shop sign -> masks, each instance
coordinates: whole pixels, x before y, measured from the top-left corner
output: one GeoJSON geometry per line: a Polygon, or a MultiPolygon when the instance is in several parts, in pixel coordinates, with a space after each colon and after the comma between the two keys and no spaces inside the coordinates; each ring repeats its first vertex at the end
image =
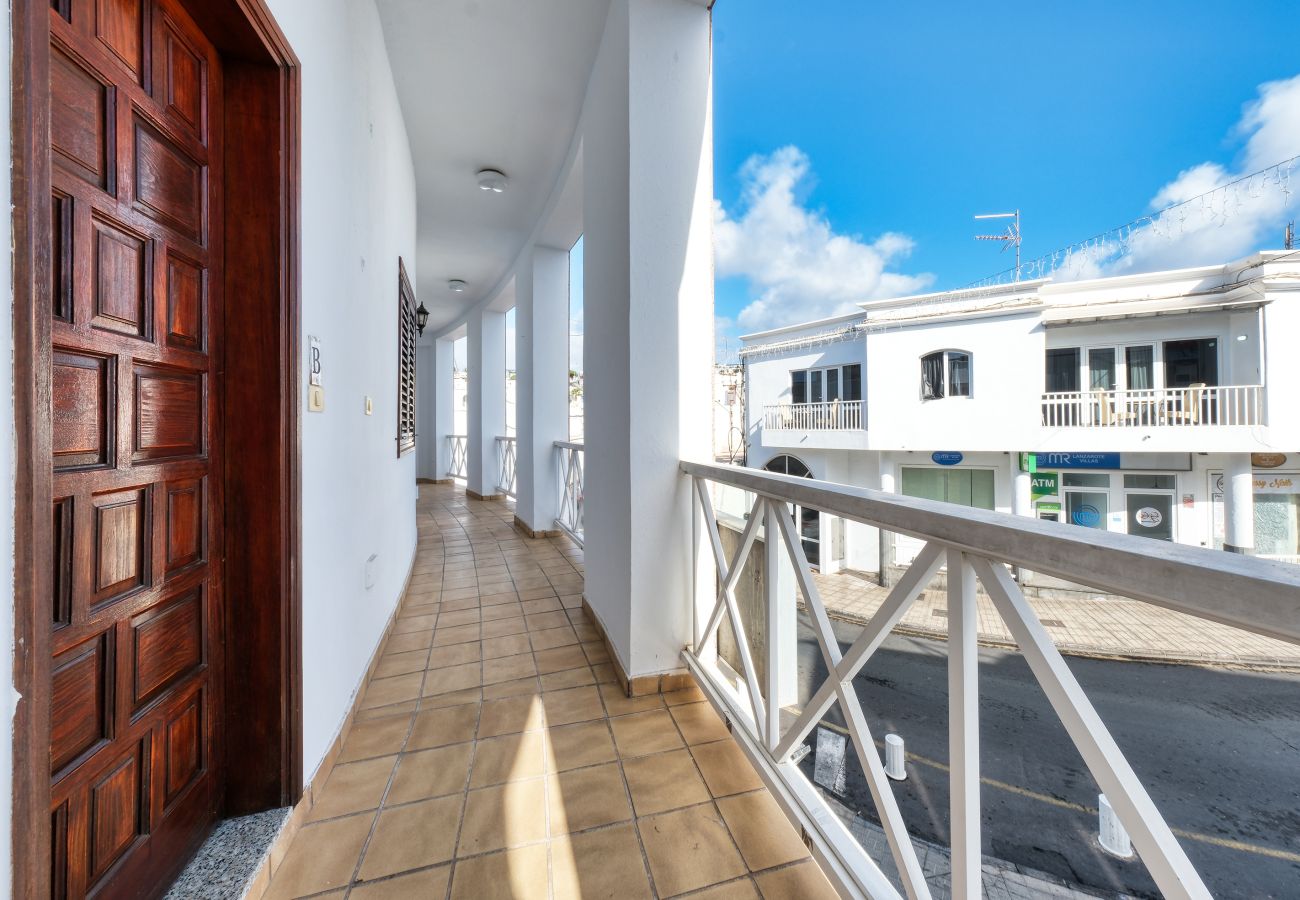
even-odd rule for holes
{"type": "Polygon", "coordinates": [[[1141,526],[1147,528],[1154,528],[1159,526],[1163,520],[1163,515],[1159,510],[1153,507],[1141,507],[1135,514],[1135,521],[1141,526]]]}
{"type": "MultiPolygon", "coordinates": [[[[1260,494],[1291,494],[1300,493],[1300,475],[1292,472],[1284,473],[1263,473],[1255,472],[1253,476],[1253,493],[1260,494]]],[[[1212,476],[1212,490],[1217,494],[1225,494],[1225,475],[1218,473],[1212,476]]]]}
{"type": "Polygon", "coordinates": [[[934,463],[943,466],[949,466],[956,465],[962,462],[964,458],[962,452],[936,452],[932,453],[931,458],[934,463]]]}
{"type": "Polygon", "coordinates": [[[1268,469],[1278,468],[1286,463],[1287,459],[1286,454],[1280,453],[1251,453],[1251,464],[1253,468],[1268,469]]]}
{"type": "Polygon", "coordinates": [[[1059,488],[1059,472],[1037,472],[1031,476],[1031,494],[1033,498],[1048,496],[1057,496],[1059,488]]]}
{"type": "Polygon", "coordinates": [[[1034,454],[1037,466],[1047,466],[1063,469],[1121,469],[1120,453],[1090,452],[1054,452],[1034,454]]]}
{"type": "Polygon", "coordinates": [[[1041,501],[1037,503],[1036,508],[1039,513],[1061,513],[1061,502],[1055,502],[1041,501]]]}

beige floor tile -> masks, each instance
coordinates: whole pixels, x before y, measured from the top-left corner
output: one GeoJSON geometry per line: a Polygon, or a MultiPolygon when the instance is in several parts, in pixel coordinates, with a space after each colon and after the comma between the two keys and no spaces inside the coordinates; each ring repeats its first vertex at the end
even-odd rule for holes
{"type": "Polygon", "coordinates": [[[745,866],[720,815],[711,803],[640,819],[639,828],[657,892],[665,897],[728,880],[746,874],[745,866]]]}
{"type": "Polygon", "coordinates": [[[532,649],[529,641],[529,637],[525,632],[506,636],[489,638],[485,637],[481,642],[483,658],[487,660],[494,660],[498,658],[531,653],[532,649]]]}
{"type": "Polygon", "coordinates": [[[509,681],[513,681],[532,676],[537,674],[536,666],[532,654],[526,651],[515,655],[484,661],[484,683],[489,685],[509,681]]]}
{"type": "Polygon", "coordinates": [[[451,900],[547,900],[549,893],[548,847],[544,843],[458,861],[453,875],[451,891],[451,900]]]}
{"type": "Polygon", "coordinates": [[[678,727],[688,744],[705,743],[729,738],[730,734],[723,720],[718,716],[708,702],[672,706],[670,711],[678,727]]]}
{"type": "Polygon", "coordinates": [[[481,659],[481,649],[479,644],[473,642],[433,648],[429,653],[428,669],[437,669],[477,662],[481,659]]]}
{"type": "Polygon", "coordinates": [[[615,667],[611,664],[598,664],[591,667],[598,683],[602,684],[618,682],[618,675],[615,667]]]}
{"type": "MultiPolygon", "coordinates": [[[[690,895],[690,900],[757,900],[760,896],[758,891],[750,877],[746,877],[715,886],[690,895]]],[[[802,900],[798,895],[793,895],[787,900],[802,900]]]]}
{"type": "Polygon", "coordinates": [[[763,787],[762,781],[754,771],[748,759],[732,739],[691,746],[691,751],[712,794],[717,797],[756,790],[763,787]]]}
{"type": "Polygon", "coordinates": [[[470,787],[477,788],[536,777],[545,773],[544,732],[537,731],[510,735],[478,741],[475,747],[470,787]]]}
{"type": "Polygon", "coordinates": [[[544,727],[545,719],[541,697],[538,693],[494,700],[485,700],[482,706],[482,713],[478,728],[478,738],[483,738],[524,731],[536,731],[544,727]]]}
{"type": "Polygon", "coordinates": [[[699,774],[693,759],[687,750],[680,750],[624,760],[624,772],[635,810],[638,817],[667,811],[708,801],[711,795],[699,774]]]}
{"type": "Polygon", "coordinates": [[[486,636],[486,626],[489,621],[504,620],[517,617],[522,618],[523,610],[518,602],[508,602],[499,604],[485,606],[480,610],[486,636]]]}
{"type": "Polygon", "coordinates": [[[424,697],[419,701],[421,710],[463,705],[473,703],[477,703],[483,699],[483,691],[479,688],[470,688],[462,690],[447,692],[424,697]]]}
{"type": "Polygon", "coordinates": [[[549,612],[526,613],[525,618],[530,632],[535,632],[547,629],[570,625],[568,619],[563,612],[558,610],[549,612]]]}
{"type": "Polygon", "coordinates": [[[718,806],[750,871],[756,871],[800,860],[808,856],[808,852],[799,836],[769,794],[764,790],[752,793],[733,796],[717,800],[718,806]]]}
{"type": "Polygon", "coordinates": [[[413,633],[397,634],[390,637],[384,647],[387,654],[412,651],[420,649],[427,649],[431,644],[433,633],[432,629],[413,633]]]}
{"type": "Polygon", "coordinates": [[[616,763],[568,771],[548,777],[548,794],[550,833],[553,837],[598,826],[628,820],[632,815],[620,768],[616,763]]]}
{"type": "Polygon", "coordinates": [[[480,625],[473,624],[446,628],[440,628],[435,631],[432,644],[436,647],[480,640],[480,625]]]}
{"type": "Polygon", "coordinates": [[[672,719],[667,710],[654,710],[610,719],[616,745],[621,757],[626,758],[650,754],[684,747],[683,742],[672,719]]]}
{"type": "Polygon", "coordinates": [[[421,649],[407,652],[385,654],[376,667],[374,677],[379,679],[421,671],[425,668],[428,658],[428,650],[421,649]]]}
{"type": "Polygon", "coordinates": [[[462,795],[456,794],[381,811],[358,875],[367,880],[447,861],[452,859],[457,826],[461,813],[462,795]]]}
{"type": "Polygon", "coordinates": [[[431,670],[426,673],[423,690],[424,696],[430,696],[475,688],[480,686],[482,677],[481,672],[483,664],[475,662],[431,670]]]}
{"type": "Polygon", "coordinates": [[[348,885],[374,819],[372,812],[305,826],[299,831],[271,881],[266,900],[286,900],[348,885]]]}
{"type": "Polygon", "coordinates": [[[481,627],[481,632],[484,639],[509,635],[526,633],[527,628],[522,616],[517,616],[488,621],[484,621],[481,627]]]}
{"type": "Polygon", "coordinates": [[[547,674],[573,668],[588,666],[589,662],[580,645],[575,644],[567,646],[538,651],[534,654],[536,659],[537,671],[541,674],[547,674]]]}
{"type": "Polygon", "coordinates": [[[665,705],[661,695],[656,693],[630,699],[620,685],[614,684],[602,684],[599,689],[610,717],[619,716],[661,708],[665,705]]]}
{"type": "Polygon", "coordinates": [[[434,627],[437,617],[436,613],[431,615],[414,616],[396,619],[392,627],[392,634],[397,635],[424,631],[434,627]]]}
{"type": "Polygon", "coordinates": [[[604,710],[596,687],[586,686],[545,693],[541,697],[545,706],[547,724],[558,726],[596,719],[604,717],[604,710]]]}
{"type": "Polygon", "coordinates": [[[407,750],[426,749],[468,741],[474,738],[480,704],[465,704],[456,706],[421,711],[416,714],[407,750]]]}
{"type": "Polygon", "coordinates": [[[401,703],[370,709],[359,709],[354,716],[355,723],[400,715],[408,716],[416,710],[418,700],[412,700],[401,703]]]}
{"type": "Polygon", "coordinates": [[[541,690],[546,691],[561,690],[566,688],[596,684],[594,674],[589,666],[584,666],[579,668],[569,669],[540,676],[541,690]]]}
{"type": "Polygon", "coordinates": [[[363,697],[362,708],[367,709],[390,705],[418,698],[424,675],[422,670],[414,673],[385,678],[375,678],[370,681],[363,697]]]}
{"type": "Polygon", "coordinates": [[[652,896],[644,862],[635,831],[629,823],[555,839],[551,843],[551,852],[554,894],[557,900],[570,900],[574,898],[616,898],[620,900],[641,900],[652,896]]]}
{"type": "Polygon", "coordinates": [[[764,900],[838,900],[838,895],[815,862],[810,860],[793,866],[759,874],[754,876],[764,900]]]}
{"type": "Polygon", "coordinates": [[[666,693],[662,695],[664,700],[667,705],[672,706],[688,703],[701,702],[706,700],[705,694],[696,687],[666,693]]]}
{"type": "Polygon", "coordinates": [[[452,865],[443,865],[438,867],[369,883],[358,883],[352,887],[350,897],[359,900],[413,900],[417,898],[445,898],[451,874],[452,865]]]}
{"type": "Polygon", "coordinates": [[[617,756],[606,722],[602,719],[578,724],[548,728],[546,736],[550,744],[549,764],[553,771],[562,771],[614,761],[617,756]]]}
{"type": "Polygon", "coordinates": [[[558,647],[577,644],[578,640],[574,630],[566,624],[565,626],[530,632],[529,637],[532,650],[537,651],[552,649],[558,647]]]}
{"type": "Polygon", "coordinates": [[[354,723],[340,753],[338,762],[349,762],[367,758],[394,754],[402,749],[410,728],[411,718],[408,714],[354,723]]]}
{"type": "Polygon", "coordinates": [[[546,817],[540,812],[546,807],[544,779],[514,782],[469,792],[466,796],[466,804],[457,855],[461,857],[538,841],[546,837],[546,817]]]}
{"type": "Polygon", "coordinates": [[[480,623],[480,612],[478,606],[464,609],[440,612],[436,622],[436,626],[438,630],[454,627],[480,623]]]}
{"type": "Polygon", "coordinates": [[[462,743],[429,750],[405,753],[400,757],[386,803],[393,805],[463,792],[466,788],[473,751],[472,743],[462,743]]]}
{"type": "Polygon", "coordinates": [[[333,768],[324,787],[319,793],[309,816],[312,821],[347,815],[379,807],[398,757],[388,756],[359,762],[337,765],[333,768]]]}
{"type": "Polygon", "coordinates": [[[522,695],[540,693],[540,688],[538,678],[529,677],[486,685],[484,689],[484,699],[497,699],[522,695]]]}

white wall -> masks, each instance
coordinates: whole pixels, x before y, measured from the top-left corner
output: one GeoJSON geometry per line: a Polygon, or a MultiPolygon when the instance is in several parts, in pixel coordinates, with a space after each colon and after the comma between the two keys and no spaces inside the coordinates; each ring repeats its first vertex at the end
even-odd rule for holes
{"type": "Polygon", "coordinates": [[[302,414],[303,746],[305,775],[311,776],[334,737],[406,580],[415,547],[416,452],[396,457],[396,412],[397,258],[404,258],[412,283],[416,283],[414,167],[373,0],[270,0],[269,6],[302,64],[302,352],[305,360],[307,335],[321,339],[325,412],[302,414]],[[377,554],[374,588],[366,590],[363,570],[370,554],[377,554]],[[364,415],[364,396],[373,398],[374,415],[364,415]]]}

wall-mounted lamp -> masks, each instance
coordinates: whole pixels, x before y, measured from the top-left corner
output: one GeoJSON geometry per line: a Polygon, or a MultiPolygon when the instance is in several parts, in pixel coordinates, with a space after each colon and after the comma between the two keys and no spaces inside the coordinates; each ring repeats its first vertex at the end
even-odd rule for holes
{"type": "Polygon", "coordinates": [[[416,311],[416,321],[418,333],[422,336],[428,321],[429,316],[429,312],[422,302],[421,302],[416,311]]]}
{"type": "Polygon", "coordinates": [[[1244,334],[1240,334],[1235,337],[1238,342],[1243,342],[1247,340],[1248,336],[1244,334]]]}

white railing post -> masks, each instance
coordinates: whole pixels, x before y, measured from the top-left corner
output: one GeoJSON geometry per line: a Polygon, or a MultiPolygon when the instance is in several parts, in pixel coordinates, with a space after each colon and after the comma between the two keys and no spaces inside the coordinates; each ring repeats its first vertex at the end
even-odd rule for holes
{"type": "Polygon", "coordinates": [[[955,900],[978,900],[981,896],[981,878],[982,852],[980,806],[977,614],[975,574],[966,555],[951,547],[947,552],[950,806],[952,893],[955,900]]]}
{"type": "Polygon", "coordinates": [[[780,548],[777,538],[779,533],[777,504],[773,501],[761,501],[764,515],[764,594],[765,622],[763,630],[765,641],[766,708],[767,718],[764,728],[768,750],[775,749],[780,737],[782,647],[781,643],[785,636],[781,634],[780,557],[780,548]]]}
{"type": "Polygon", "coordinates": [[[558,528],[567,534],[580,546],[584,546],[584,525],[583,521],[584,489],[583,444],[571,442],[556,441],[554,445],[556,449],[562,492],[559,515],[555,523],[558,528]]]}
{"type": "Polygon", "coordinates": [[[516,498],[517,441],[515,437],[509,436],[497,436],[496,441],[498,465],[497,489],[511,498],[516,498]]]}
{"type": "Polygon", "coordinates": [[[467,435],[447,435],[449,465],[446,475],[451,478],[465,479],[467,475],[467,435]]]}

